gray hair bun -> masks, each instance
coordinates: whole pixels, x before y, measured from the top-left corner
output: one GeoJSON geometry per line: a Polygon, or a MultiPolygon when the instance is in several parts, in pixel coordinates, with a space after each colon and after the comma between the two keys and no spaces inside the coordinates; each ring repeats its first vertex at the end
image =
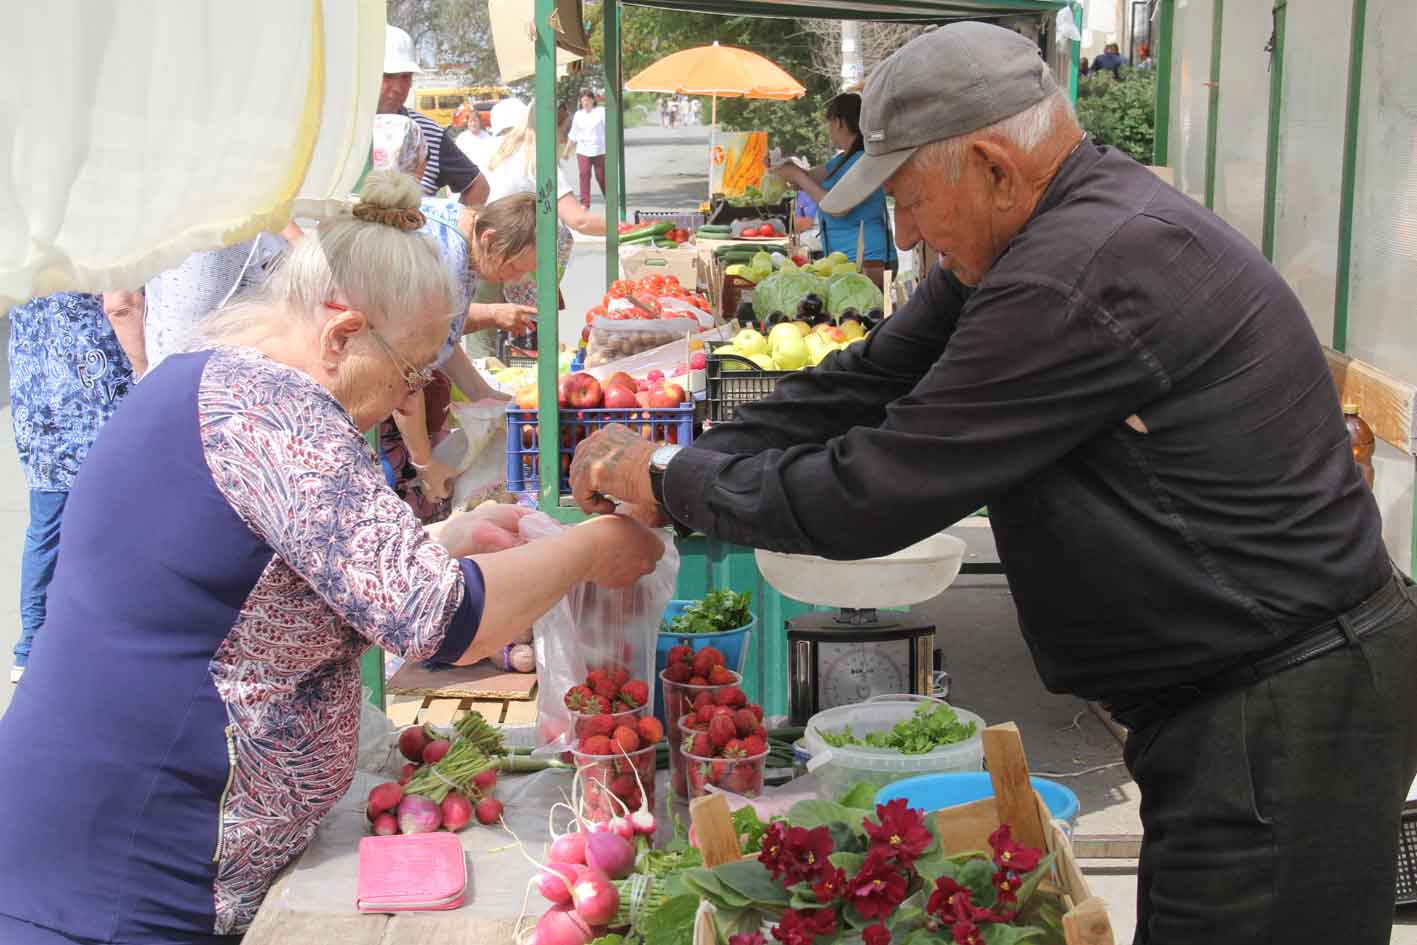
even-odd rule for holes
{"type": "Polygon", "coordinates": [[[353,209],[353,216],[358,220],[386,225],[408,232],[422,228],[427,221],[419,209],[422,194],[420,182],[410,175],[392,170],[382,170],[371,173],[367,178],[358,202],[353,209]]]}

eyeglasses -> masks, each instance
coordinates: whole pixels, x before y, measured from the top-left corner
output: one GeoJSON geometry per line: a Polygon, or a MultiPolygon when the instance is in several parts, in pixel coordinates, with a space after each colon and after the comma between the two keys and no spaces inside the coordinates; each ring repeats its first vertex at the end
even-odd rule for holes
{"type": "MultiPolygon", "coordinates": [[[[395,350],[371,324],[368,329],[371,337],[397,367],[410,394],[420,393],[434,381],[433,371],[429,368],[418,369],[400,355],[395,350]]],[[[350,311],[349,307],[339,303],[326,301],[325,307],[338,311],[350,311]]]]}

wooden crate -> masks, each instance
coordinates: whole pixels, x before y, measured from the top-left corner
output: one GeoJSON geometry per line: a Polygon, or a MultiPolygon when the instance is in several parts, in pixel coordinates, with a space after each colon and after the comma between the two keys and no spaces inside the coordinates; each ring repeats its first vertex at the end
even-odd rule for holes
{"type": "Polygon", "coordinates": [[[447,727],[468,712],[477,712],[490,723],[513,726],[533,725],[537,719],[535,675],[499,671],[487,661],[468,667],[432,669],[417,663],[404,663],[389,681],[387,714],[396,725],[403,726],[423,722],[447,727]]]}
{"type": "Polygon", "coordinates": [[[388,716],[394,724],[401,727],[421,723],[429,723],[440,726],[450,726],[469,712],[476,712],[492,724],[512,726],[534,726],[538,717],[536,702],[532,700],[459,697],[446,697],[427,695],[391,702],[387,709],[388,716]]]}

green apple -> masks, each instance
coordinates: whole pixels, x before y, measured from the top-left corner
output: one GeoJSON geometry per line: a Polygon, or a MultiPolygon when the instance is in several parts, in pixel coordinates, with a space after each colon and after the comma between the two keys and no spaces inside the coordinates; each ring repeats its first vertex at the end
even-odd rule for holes
{"type": "Polygon", "coordinates": [[[774,359],[765,353],[752,354],[748,356],[751,361],[761,369],[767,371],[775,371],[780,369],[774,359]]]}
{"type": "Polygon", "coordinates": [[[801,335],[797,328],[791,323],[784,323],[774,325],[768,336],[768,343],[776,358],[776,351],[785,338],[789,337],[800,343],[801,335]]]}
{"type": "Polygon", "coordinates": [[[808,322],[800,320],[794,320],[791,324],[796,327],[801,335],[805,337],[811,335],[812,331],[811,325],[808,322]]]}
{"type": "Polygon", "coordinates": [[[858,339],[864,337],[865,333],[861,323],[855,319],[845,319],[840,323],[839,327],[848,340],[858,339]]]}
{"type": "Polygon", "coordinates": [[[732,340],[733,345],[738,349],[738,353],[750,357],[754,355],[767,355],[769,348],[768,341],[762,334],[752,328],[744,328],[737,333],[732,340]]]}
{"type": "Polygon", "coordinates": [[[787,333],[781,336],[773,346],[773,358],[782,370],[796,370],[806,366],[809,360],[809,352],[806,342],[791,325],[783,325],[779,327],[788,329],[787,333]]]}

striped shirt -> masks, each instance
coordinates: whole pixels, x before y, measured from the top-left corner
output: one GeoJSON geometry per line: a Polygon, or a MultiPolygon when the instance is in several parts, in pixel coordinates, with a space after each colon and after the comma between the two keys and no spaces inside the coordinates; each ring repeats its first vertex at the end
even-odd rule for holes
{"type": "Polygon", "coordinates": [[[454,195],[460,194],[470,186],[480,173],[477,167],[458,147],[442,148],[445,140],[444,129],[433,118],[405,108],[399,111],[418,125],[427,145],[428,157],[422,180],[422,190],[427,195],[433,195],[446,184],[454,195]]]}

